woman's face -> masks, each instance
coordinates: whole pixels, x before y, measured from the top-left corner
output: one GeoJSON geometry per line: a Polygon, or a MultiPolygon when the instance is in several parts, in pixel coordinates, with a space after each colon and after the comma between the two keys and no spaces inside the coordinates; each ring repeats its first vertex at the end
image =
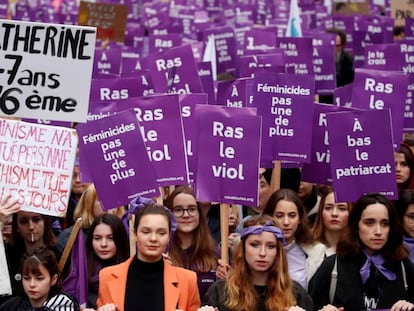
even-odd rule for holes
{"type": "Polygon", "coordinates": [[[301,223],[299,215],[297,206],[293,202],[285,200],[280,200],[277,204],[274,213],[274,217],[278,225],[283,231],[287,245],[295,239],[295,234],[297,230],[300,223],[301,223]]]}
{"type": "Polygon", "coordinates": [[[403,220],[403,229],[405,233],[408,237],[414,238],[414,204],[410,204],[407,209],[404,215],[403,220]]]}
{"type": "Polygon", "coordinates": [[[169,229],[169,225],[167,217],[163,215],[155,214],[148,214],[141,217],[139,225],[138,225],[136,234],[137,236],[137,258],[145,262],[155,262],[161,259],[162,253],[165,251],[169,241],[170,234],[169,229]]]}
{"type": "Polygon", "coordinates": [[[93,250],[97,257],[103,260],[108,260],[112,258],[116,255],[117,249],[114,241],[113,234],[111,227],[107,224],[101,223],[94,228],[92,239],[92,244],[93,250]]]}
{"type": "Polygon", "coordinates": [[[359,237],[361,241],[365,246],[369,254],[372,255],[376,253],[382,249],[388,240],[390,227],[389,220],[388,210],[383,204],[379,203],[367,205],[362,213],[358,225],[359,233],[359,237]]]}
{"type": "Polygon", "coordinates": [[[275,235],[272,233],[265,231],[258,235],[254,234],[249,235],[246,239],[245,244],[245,259],[251,270],[257,272],[265,272],[269,270],[274,264],[277,252],[277,241],[275,235]]]}
{"type": "Polygon", "coordinates": [[[409,179],[410,175],[410,169],[407,162],[404,154],[402,153],[395,152],[394,155],[396,174],[396,180],[398,184],[402,184],[404,183],[409,179]]]}
{"type": "Polygon", "coordinates": [[[35,274],[31,273],[23,274],[22,282],[24,290],[30,301],[32,307],[41,307],[46,301],[48,297],[51,286],[55,285],[57,281],[58,275],[51,277],[49,272],[41,263],[39,266],[39,274],[35,274]]]}
{"type": "Polygon", "coordinates": [[[348,224],[349,212],[347,203],[342,202],[337,204],[334,199],[334,193],[329,193],[325,199],[325,203],[323,207],[322,216],[323,224],[327,231],[340,231],[344,229],[348,224]]]}
{"type": "Polygon", "coordinates": [[[17,230],[26,244],[33,245],[42,242],[43,244],[44,226],[44,219],[42,215],[37,213],[22,211],[17,212],[17,230]]]}
{"type": "Polygon", "coordinates": [[[176,218],[177,224],[177,232],[187,233],[192,232],[199,226],[200,216],[198,211],[196,199],[192,195],[184,193],[180,193],[174,197],[173,203],[173,207],[172,211],[176,218]]]}

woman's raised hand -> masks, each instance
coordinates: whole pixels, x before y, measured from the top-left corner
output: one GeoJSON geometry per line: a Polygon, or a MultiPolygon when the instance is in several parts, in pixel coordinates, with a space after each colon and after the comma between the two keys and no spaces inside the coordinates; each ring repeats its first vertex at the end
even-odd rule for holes
{"type": "Polygon", "coordinates": [[[21,207],[17,199],[12,199],[12,196],[9,194],[2,198],[0,202],[0,224],[2,225],[6,222],[7,218],[11,216],[13,214],[19,211],[20,207],[21,207]]]}

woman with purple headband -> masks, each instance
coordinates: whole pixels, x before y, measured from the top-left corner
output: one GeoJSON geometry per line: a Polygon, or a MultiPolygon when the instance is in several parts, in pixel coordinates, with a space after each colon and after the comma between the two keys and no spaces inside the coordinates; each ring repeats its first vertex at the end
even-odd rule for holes
{"type": "Polygon", "coordinates": [[[243,311],[255,310],[259,311],[278,310],[313,310],[312,300],[305,290],[296,282],[292,280],[289,276],[284,246],[285,241],[282,231],[275,224],[271,216],[255,216],[245,222],[241,235],[241,241],[235,249],[232,267],[229,271],[226,279],[217,281],[210,287],[204,297],[202,310],[213,310],[228,311],[232,310],[243,311]]]}

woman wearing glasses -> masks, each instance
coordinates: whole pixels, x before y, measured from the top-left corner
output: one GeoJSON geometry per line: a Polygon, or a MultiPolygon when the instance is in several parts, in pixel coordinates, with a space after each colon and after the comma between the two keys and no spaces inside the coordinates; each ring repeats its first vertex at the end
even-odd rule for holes
{"type": "Polygon", "coordinates": [[[216,279],[217,260],[219,257],[219,251],[214,240],[211,235],[207,225],[205,213],[202,213],[201,209],[191,188],[187,186],[179,186],[169,196],[166,203],[167,207],[171,209],[177,221],[177,230],[175,234],[169,251],[169,255],[173,264],[177,266],[192,270],[197,273],[198,285],[201,299],[209,287],[216,279]]]}

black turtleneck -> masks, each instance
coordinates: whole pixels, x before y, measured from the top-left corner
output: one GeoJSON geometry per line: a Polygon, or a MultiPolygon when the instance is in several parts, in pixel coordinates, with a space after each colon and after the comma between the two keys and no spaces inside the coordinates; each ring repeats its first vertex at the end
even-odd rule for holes
{"type": "Polygon", "coordinates": [[[125,301],[125,311],[137,311],[141,310],[146,311],[150,310],[153,311],[164,311],[164,263],[162,258],[156,262],[144,262],[135,257],[129,267],[126,286],[125,301]]]}

